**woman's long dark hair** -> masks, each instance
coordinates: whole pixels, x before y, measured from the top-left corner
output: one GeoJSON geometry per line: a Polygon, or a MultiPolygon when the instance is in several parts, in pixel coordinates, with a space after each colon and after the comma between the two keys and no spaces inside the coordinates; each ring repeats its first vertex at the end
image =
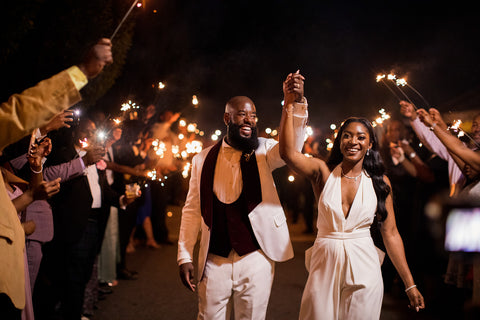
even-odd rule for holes
{"type": "Polygon", "coordinates": [[[357,117],[350,117],[345,120],[339,130],[329,157],[327,161],[328,167],[332,170],[343,161],[343,155],[340,148],[340,142],[344,130],[350,123],[355,122],[361,123],[363,125],[367,128],[372,146],[368,153],[368,155],[366,154],[363,161],[363,170],[371,177],[377,198],[377,206],[376,215],[378,221],[384,221],[388,214],[386,209],[385,202],[387,197],[390,193],[391,189],[384,180],[385,168],[379,152],[379,147],[377,138],[371,124],[368,119],[357,117]]]}

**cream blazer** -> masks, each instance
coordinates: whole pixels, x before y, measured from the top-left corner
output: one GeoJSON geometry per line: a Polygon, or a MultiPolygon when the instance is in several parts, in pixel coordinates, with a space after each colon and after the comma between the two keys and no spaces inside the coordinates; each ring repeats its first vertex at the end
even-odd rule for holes
{"type": "MultiPolygon", "coordinates": [[[[273,139],[259,138],[259,146],[255,151],[259,173],[262,192],[262,202],[253,210],[248,215],[255,235],[260,247],[267,256],[274,261],[281,262],[293,258],[293,250],[285,215],[277,193],[272,174],[274,170],[286,164],[280,157],[278,142],[273,139]]],[[[179,265],[193,261],[193,252],[200,233],[200,241],[197,271],[197,279],[201,280],[208,252],[210,237],[210,230],[205,223],[201,214],[200,197],[200,183],[202,167],[206,157],[212,146],[195,155],[192,161],[192,169],[188,192],[183,210],[179,235],[177,261],[179,265]]],[[[303,145],[307,116],[306,105],[297,104],[294,114],[294,122],[297,139],[296,144],[297,150],[301,150],[303,145]]]]}
{"type": "MultiPolygon", "coordinates": [[[[0,151],[8,145],[13,143],[32,132],[35,128],[43,126],[55,115],[81,100],[81,97],[69,69],[42,81],[34,87],[27,89],[20,94],[13,94],[7,102],[1,103],[0,108],[0,151]]],[[[23,250],[25,246],[25,235],[16,211],[6,191],[2,175],[0,173],[0,293],[4,293],[9,296],[16,308],[23,309],[25,304],[25,283],[23,250]]]]}

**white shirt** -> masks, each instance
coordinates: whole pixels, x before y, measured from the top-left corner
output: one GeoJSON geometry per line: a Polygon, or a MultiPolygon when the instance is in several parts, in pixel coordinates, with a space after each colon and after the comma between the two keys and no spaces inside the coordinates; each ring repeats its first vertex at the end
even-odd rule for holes
{"type": "MultiPolygon", "coordinates": [[[[84,173],[87,177],[90,189],[91,194],[93,199],[91,208],[101,208],[101,188],[99,182],[99,178],[96,166],[97,165],[93,164],[85,168],[84,173]]],[[[75,146],[75,148],[80,158],[86,154],[86,151],[75,146]]]]}
{"type": "Polygon", "coordinates": [[[243,187],[243,183],[240,165],[240,160],[242,152],[230,146],[223,139],[221,148],[219,152],[215,168],[213,188],[214,193],[221,202],[228,204],[235,202],[239,197],[243,187]]]}

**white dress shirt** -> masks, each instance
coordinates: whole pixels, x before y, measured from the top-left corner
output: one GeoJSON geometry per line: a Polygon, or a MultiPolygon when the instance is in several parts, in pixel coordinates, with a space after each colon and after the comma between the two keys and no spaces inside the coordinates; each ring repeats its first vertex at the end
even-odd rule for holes
{"type": "MultiPolygon", "coordinates": [[[[91,208],[101,208],[101,188],[99,182],[99,178],[96,166],[97,165],[93,164],[85,168],[84,173],[87,177],[90,189],[91,194],[93,199],[91,208]]],[[[75,146],[75,148],[80,158],[86,154],[86,151],[75,146]]]]}
{"type": "Polygon", "coordinates": [[[243,186],[242,175],[240,165],[240,160],[242,152],[232,147],[226,143],[224,138],[218,156],[215,169],[213,189],[214,193],[221,202],[228,204],[235,202],[240,196],[243,186]]]}

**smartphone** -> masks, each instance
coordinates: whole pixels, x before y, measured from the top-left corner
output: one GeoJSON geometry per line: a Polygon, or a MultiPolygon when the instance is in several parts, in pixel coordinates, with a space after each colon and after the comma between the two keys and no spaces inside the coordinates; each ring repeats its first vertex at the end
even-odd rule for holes
{"type": "Polygon", "coordinates": [[[451,207],[448,211],[446,220],[445,231],[445,250],[451,252],[480,252],[480,207],[451,207]]]}

